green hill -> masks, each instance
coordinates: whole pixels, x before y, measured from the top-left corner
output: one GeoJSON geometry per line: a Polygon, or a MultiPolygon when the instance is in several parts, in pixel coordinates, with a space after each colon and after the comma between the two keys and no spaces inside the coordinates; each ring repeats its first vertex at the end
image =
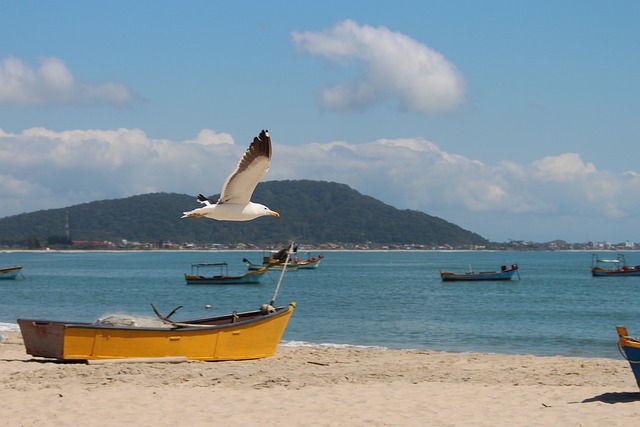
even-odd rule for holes
{"type": "Polygon", "coordinates": [[[209,219],[181,219],[182,212],[201,206],[192,195],[169,193],[145,194],[121,199],[97,201],[68,207],[21,214],[0,219],[0,244],[11,245],[29,240],[59,237],[63,240],[66,233],[65,225],[68,219],[70,237],[74,240],[103,240],[117,242],[124,240],[146,242],[169,241],[176,243],[251,243],[260,245],[296,241],[306,244],[339,243],[413,244],[462,246],[487,244],[486,239],[447,221],[415,210],[399,210],[378,200],[360,193],[343,184],[320,181],[297,180],[293,181],[271,181],[260,183],[251,199],[266,205],[280,213],[280,218],[264,217],[248,222],[222,222],[209,219]]]}

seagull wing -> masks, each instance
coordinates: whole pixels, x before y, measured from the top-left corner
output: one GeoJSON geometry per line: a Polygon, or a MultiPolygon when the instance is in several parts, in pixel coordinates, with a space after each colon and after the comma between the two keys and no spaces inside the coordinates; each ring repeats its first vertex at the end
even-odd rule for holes
{"type": "Polygon", "coordinates": [[[248,203],[254,190],[258,183],[267,172],[271,161],[271,142],[268,130],[262,130],[259,136],[255,137],[234,171],[229,176],[224,184],[218,203],[233,203],[244,204],[248,203]]]}

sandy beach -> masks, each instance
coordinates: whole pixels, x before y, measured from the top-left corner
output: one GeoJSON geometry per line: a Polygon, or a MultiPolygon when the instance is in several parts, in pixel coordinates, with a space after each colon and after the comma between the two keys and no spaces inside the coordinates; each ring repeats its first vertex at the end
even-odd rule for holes
{"type": "Polygon", "coordinates": [[[96,365],[52,361],[27,356],[19,332],[4,332],[0,346],[0,418],[6,426],[244,426],[257,423],[297,426],[570,426],[636,425],[640,411],[640,393],[626,360],[437,352],[432,351],[343,348],[279,347],[275,357],[253,361],[113,364],[96,365]]]}

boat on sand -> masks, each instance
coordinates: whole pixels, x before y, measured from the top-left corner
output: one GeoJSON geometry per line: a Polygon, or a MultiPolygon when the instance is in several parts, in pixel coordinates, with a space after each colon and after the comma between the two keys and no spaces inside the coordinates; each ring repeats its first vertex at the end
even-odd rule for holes
{"type": "Polygon", "coordinates": [[[106,318],[93,323],[23,319],[17,319],[27,352],[32,356],[62,360],[84,360],[183,357],[190,360],[215,361],[255,359],[273,356],[297,303],[293,302],[287,306],[275,307],[264,303],[259,310],[240,313],[235,312],[217,316],[176,322],[169,320],[169,316],[159,316],[157,324],[138,325],[134,319],[129,318],[122,321],[106,318]]]}
{"type": "Polygon", "coordinates": [[[297,303],[292,302],[287,306],[276,307],[275,302],[284,274],[283,270],[270,303],[261,305],[258,310],[239,313],[235,312],[211,317],[179,321],[170,319],[180,306],[164,316],[152,305],[157,318],[137,318],[130,316],[109,316],[92,323],[80,322],[22,319],[17,319],[27,353],[33,356],[63,360],[153,359],[182,358],[191,360],[214,361],[255,359],[273,356],[297,303]]]}
{"type": "Polygon", "coordinates": [[[632,337],[628,335],[627,327],[622,326],[615,326],[618,334],[618,348],[623,358],[629,362],[632,372],[639,387],[640,387],[640,338],[636,337],[632,337]]]}

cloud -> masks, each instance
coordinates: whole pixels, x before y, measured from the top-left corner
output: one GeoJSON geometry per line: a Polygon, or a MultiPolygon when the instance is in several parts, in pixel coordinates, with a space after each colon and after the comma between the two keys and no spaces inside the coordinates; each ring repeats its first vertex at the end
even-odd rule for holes
{"type": "MultiPolygon", "coordinates": [[[[97,200],[115,198],[160,191],[199,194],[212,194],[218,191],[227,176],[235,166],[246,147],[236,145],[223,134],[222,138],[226,143],[219,144],[197,143],[186,141],[178,143],[169,140],[149,138],[144,132],[138,129],[96,130],[76,130],[57,132],[42,128],[33,128],[16,135],[0,131],[0,198],[6,197],[0,209],[0,217],[23,212],[60,207],[97,200]]],[[[206,131],[198,137],[206,141],[210,136],[210,131],[206,131]]]]}
{"type": "Polygon", "coordinates": [[[462,75],[442,54],[415,40],[398,32],[393,32],[385,27],[372,27],[359,24],[351,20],[347,20],[321,32],[292,32],[292,38],[298,52],[325,57],[331,61],[347,64],[352,61],[364,65],[365,71],[363,75],[351,82],[343,82],[336,86],[322,89],[321,94],[322,103],[329,108],[346,110],[363,108],[377,102],[393,99],[398,101],[402,109],[420,113],[432,113],[452,110],[464,102],[465,84],[462,75]]]}
{"type": "MultiPolygon", "coordinates": [[[[504,161],[492,166],[445,150],[423,138],[379,139],[365,144],[351,144],[345,141],[317,142],[296,146],[278,145],[277,135],[272,135],[274,143],[274,160],[265,180],[301,179],[322,180],[344,183],[361,192],[402,209],[414,209],[438,216],[493,239],[504,233],[504,240],[532,231],[535,221],[540,233],[557,233],[548,239],[561,238],[567,227],[574,227],[581,237],[594,228],[590,224],[613,223],[628,231],[635,222],[640,206],[640,175],[634,171],[618,174],[600,170],[593,164],[584,162],[577,153],[564,153],[527,164],[504,161]]],[[[220,191],[220,187],[246,149],[246,143],[237,144],[230,135],[205,129],[193,140],[177,141],[151,138],[139,129],[53,131],[42,128],[32,128],[18,134],[0,133],[0,217],[44,209],[58,208],[97,200],[119,198],[152,192],[170,192],[211,195],[220,191]]]]}
{"type": "Polygon", "coordinates": [[[32,69],[19,59],[9,55],[0,61],[0,105],[21,106],[70,105],[81,105],[106,104],[121,108],[127,106],[138,97],[132,90],[122,83],[109,81],[96,83],[88,83],[77,80],[62,60],[54,57],[44,57],[40,59],[40,68],[32,69]]]}

